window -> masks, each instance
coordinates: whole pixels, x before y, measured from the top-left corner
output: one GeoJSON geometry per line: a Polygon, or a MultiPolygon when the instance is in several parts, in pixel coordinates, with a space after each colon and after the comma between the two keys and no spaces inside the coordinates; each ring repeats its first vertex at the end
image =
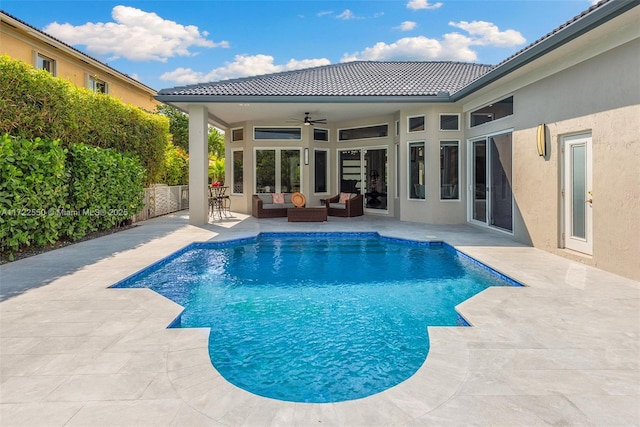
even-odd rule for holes
{"type": "Polygon", "coordinates": [[[300,149],[256,149],[255,162],[256,160],[255,177],[256,193],[293,192],[300,191],[300,149]]]}
{"type": "Polygon", "coordinates": [[[378,125],[364,127],[344,129],[339,129],[339,141],[345,141],[358,139],[375,138],[384,137],[388,136],[388,124],[378,125]]]}
{"type": "Polygon", "coordinates": [[[474,111],[470,113],[470,127],[474,127],[494,120],[513,115],[513,96],[501,100],[474,111]]]}
{"type": "Polygon", "coordinates": [[[316,141],[329,141],[329,132],[327,129],[315,128],[313,130],[313,139],[316,141]]]}
{"type": "Polygon", "coordinates": [[[243,128],[234,128],[236,129],[232,129],[232,142],[238,141],[242,141],[244,139],[244,135],[243,128]]]}
{"type": "Polygon", "coordinates": [[[458,141],[440,141],[440,196],[442,200],[459,200],[459,190],[458,186],[459,178],[459,145],[458,141]]]}
{"type": "Polygon", "coordinates": [[[420,116],[408,117],[408,132],[415,132],[424,131],[425,129],[425,117],[426,116],[422,115],[420,116]]]}
{"type": "Polygon", "coordinates": [[[254,140],[301,140],[301,128],[297,127],[293,128],[277,127],[255,127],[254,130],[254,140]]]}
{"type": "Polygon", "coordinates": [[[314,150],[314,193],[328,193],[328,152],[325,150],[314,150]]]}
{"type": "Polygon", "coordinates": [[[409,199],[426,199],[425,180],[425,146],[424,142],[413,142],[409,144],[409,169],[408,167],[409,177],[408,182],[409,186],[408,191],[409,199]]]}
{"type": "Polygon", "coordinates": [[[88,79],[88,85],[89,89],[96,93],[100,93],[107,94],[108,92],[108,84],[105,82],[99,79],[95,76],[89,76],[88,79]]]}
{"type": "Polygon", "coordinates": [[[233,161],[232,166],[232,193],[237,194],[243,194],[243,150],[236,150],[232,152],[232,157],[233,161]]]}
{"type": "Polygon", "coordinates": [[[395,122],[395,136],[399,136],[400,134],[400,122],[401,121],[397,120],[395,122]]]}
{"type": "Polygon", "coordinates": [[[459,131],[460,129],[459,120],[460,114],[440,114],[440,131],[459,131]]]}
{"type": "Polygon", "coordinates": [[[40,70],[44,70],[55,76],[56,74],[56,61],[50,58],[39,53],[36,53],[36,68],[40,70]]]}

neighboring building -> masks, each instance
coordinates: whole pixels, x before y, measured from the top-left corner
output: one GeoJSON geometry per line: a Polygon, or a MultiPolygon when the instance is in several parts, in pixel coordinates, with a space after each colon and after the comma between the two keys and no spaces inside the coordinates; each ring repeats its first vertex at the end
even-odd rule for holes
{"type": "Polygon", "coordinates": [[[319,205],[320,199],[343,192],[365,192],[365,214],[436,224],[470,224],[508,235],[516,241],[634,279],[640,278],[640,9],[638,1],[609,0],[599,3],[495,67],[447,62],[358,62],[161,90],[156,99],[190,112],[190,223],[207,223],[206,176],[207,122],[226,130],[227,176],[234,211],[251,212],[251,195],[257,193],[302,191],[309,205],[319,205]],[[326,118],[309,127],[305,121],[326,118]]]}
{"type": "Polygon", "coordinates": [[[154,111],[158,102],[153,98],[156,94],[155,90],[95,59],[7,13],[0,10],[0,54],[4,54],[23,61],[32,65],[36,68],[46,70],[55,76],[65,79],[78,86],[88,88],[94,91],[108,94],[125,102],[139,107],[149,111],[154,111]]]}

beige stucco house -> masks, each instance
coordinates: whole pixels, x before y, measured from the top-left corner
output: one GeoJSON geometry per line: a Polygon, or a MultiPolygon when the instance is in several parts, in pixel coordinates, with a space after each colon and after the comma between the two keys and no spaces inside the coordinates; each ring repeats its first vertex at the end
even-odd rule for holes
{"type": "Polygon", "coordinates": [[[640,46],[640,8],[637,1],[610,0],[599,3],[496,66],[445,62],[356,62],[161,90],[156,98],[190,113],[190,223],[207,223],[207,124],[215,124],[226,131],[227,177],[234,211],[251,213],[251,196],[256,193],[302,191],[309,205],[320,205],[321,200],[341,192],[364,193],[365,214],[393,217],[399,220],[441,224],[468,224],[510,236],[516,241],[631,278],[640,279],[640,46]]]}
{"type": "Polygon", "coordinates": [[[153,89],[49,35],[19,19],[0,10],[0,54],[4,54],[30,64],[39,69],[45,69],[55,76],[69,81],[77,86],[108,94],[124,102],[153,112],[158,104],[154,97],[157,92],[153,89]]]}

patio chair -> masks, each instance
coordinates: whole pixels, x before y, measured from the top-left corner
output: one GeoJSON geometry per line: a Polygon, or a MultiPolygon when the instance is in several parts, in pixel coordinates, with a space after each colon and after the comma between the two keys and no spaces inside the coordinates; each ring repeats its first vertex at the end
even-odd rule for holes
{"type": "Polygon", "coordinates": [[[347,217],[363,216],[363,194],[347,193],[341,193],[333,197],[326,199],[327,214],[330,216],[347,217]],[[341,204],[341,195],[343,195],[341,204]]]}

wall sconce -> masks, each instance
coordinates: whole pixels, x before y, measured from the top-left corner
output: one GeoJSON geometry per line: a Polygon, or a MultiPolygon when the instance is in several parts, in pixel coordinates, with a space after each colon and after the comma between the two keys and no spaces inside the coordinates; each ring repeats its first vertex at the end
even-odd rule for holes
{"type": "Polygon", "coordinates": [[[304,150],[304,164],[307,165],[309,164],[309,150],[310,149],[306,148],[304,150]]]}
{"type": "Polygon", "coordinates": [[[537,149],[539,156],[544,157],[546,156],[546,149],[547,145],[546,136],[546,128],[545,124],[540,124],[537,129],[537,149]]]}

